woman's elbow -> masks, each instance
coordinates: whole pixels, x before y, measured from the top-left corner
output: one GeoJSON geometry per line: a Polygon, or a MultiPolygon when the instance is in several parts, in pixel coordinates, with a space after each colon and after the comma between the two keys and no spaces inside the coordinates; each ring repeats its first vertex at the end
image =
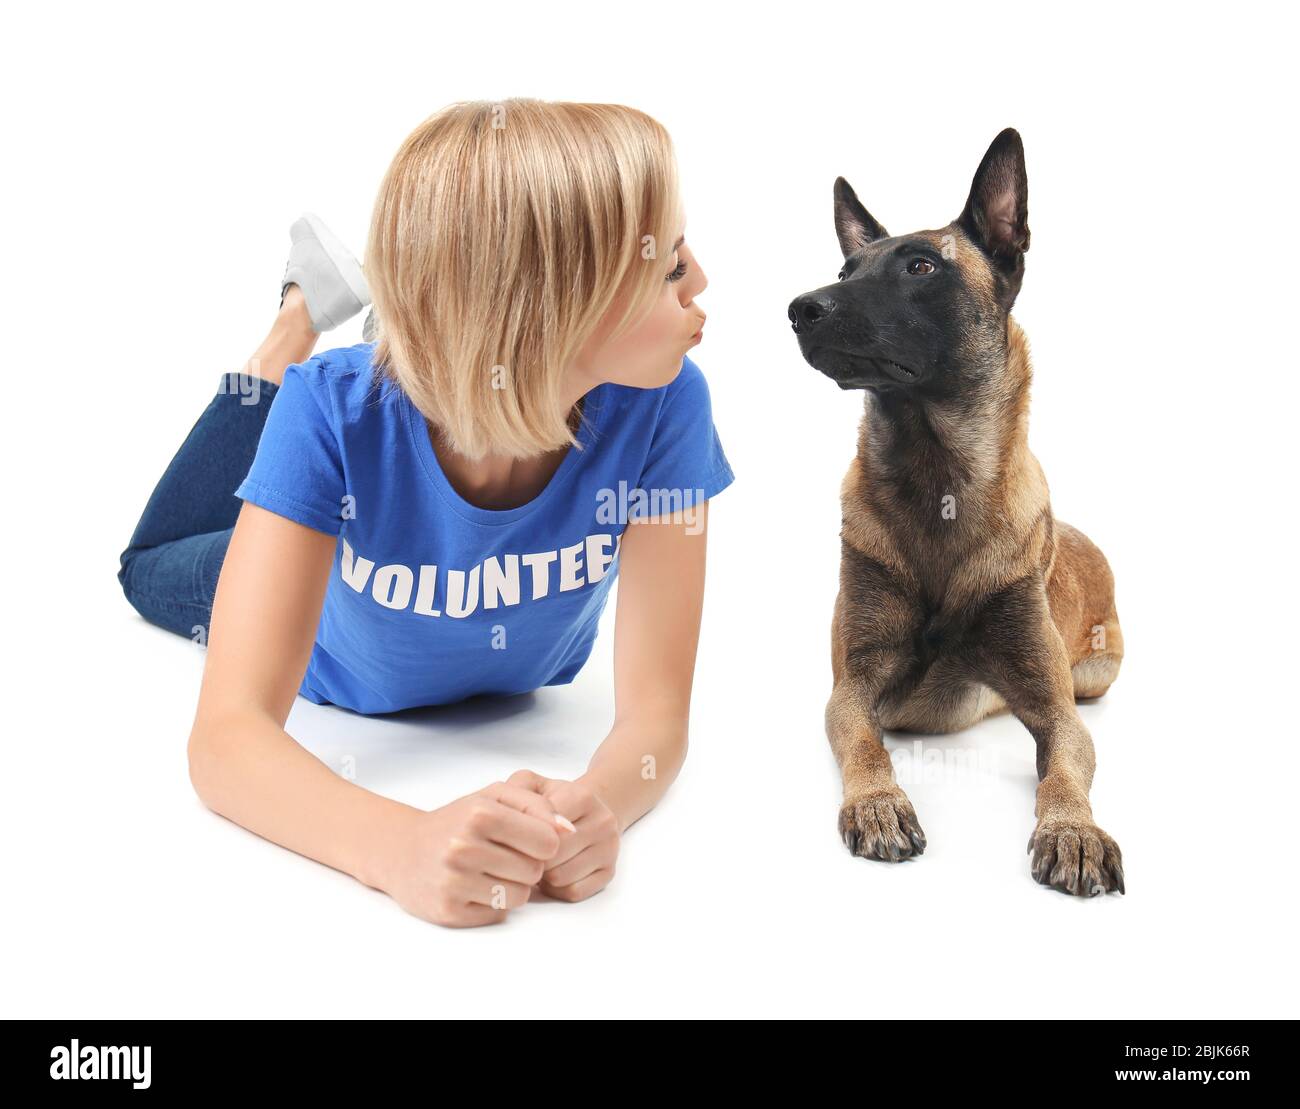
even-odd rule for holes
{"type": "Polygon", "coordinates": [[[187,746],[188,771],[191,784],[200,800],[210,809],[216,809],[214,789],[216,778],[222,762],[222,755],[211,725],[203,720],[198,720],[192,729],[187,746]]]}

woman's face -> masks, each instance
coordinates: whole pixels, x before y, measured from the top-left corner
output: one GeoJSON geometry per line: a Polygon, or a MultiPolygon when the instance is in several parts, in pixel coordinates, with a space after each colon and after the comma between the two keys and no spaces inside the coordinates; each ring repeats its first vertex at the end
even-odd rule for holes
{"type": "Polygon", "coordinates": [[[652,308],[635,327],[611,342],[606,336],[626,301],[620,298],[584,349],[576,370],[585,383],[591,385],[608,382],[642,388],[658,388],[671,382],[679,374],[684,356],[701,340],[706,315],[695,303],[695,297],[707,287],[707,279],[684,240],[684,227],[673,250],[667,258],[660,256],[644,263],[662,268],[662,287],[652,308]]]}

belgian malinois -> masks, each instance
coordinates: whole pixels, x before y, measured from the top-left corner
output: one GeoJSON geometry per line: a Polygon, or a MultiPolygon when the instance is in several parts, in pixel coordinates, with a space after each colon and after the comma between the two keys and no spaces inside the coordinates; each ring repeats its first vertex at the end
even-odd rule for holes
{"type": "Polygon", "coordinates": [[[1021,137],[1011,128],[997,135],[977,169],[962,213],[944,228],[891,236],[864,208],[844,178],[834,183],[834,225],[845,262],[837,282],[796,297],[788,311],[804,359],[843,388],[867,391],[856,456],[842,484],[841,574],[832,627],[833,690],[826,711],[826,730],[844,780],[839,829],[852,854],[893,862],[921,854],[927,843],[911,802],[897,784],[881,730],[953,732],[1008,708],[1030,730],[1037,747],[1036,827],[1030,838],[1031,870],[1036,881],[1079,896],[1125,889],[1120,848],[1094,821],[1088,797],[1095,766],[1094,746],[1074,702],[1103,695],[1118,674],[1123,652],[1111,570],[1101,551],[1078,530],[1053,518],[1043,471],[1026,444],[1031,368],[1026,336],[1009,314],[1021,286],[1030,235],[1027,219],[1027,178],[1021,137]]]}

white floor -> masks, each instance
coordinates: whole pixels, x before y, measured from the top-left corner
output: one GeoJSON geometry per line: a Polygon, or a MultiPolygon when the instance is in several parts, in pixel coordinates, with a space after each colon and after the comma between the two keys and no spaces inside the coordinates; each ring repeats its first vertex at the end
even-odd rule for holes
{"type": "MultiPolygon", "coordinates": [[[[661,806],[627,833],[615,883],[587,903],[531,902],[500,927],[454,932],[424,923],[350,878],[259,838],[205,809],[189,789],[183,752],[203,657],[197,646],[140,622],[117,594],[98,588],[91,593],[100,642],[69,640],[38,689],[46,710],[9,738],[7,950],[14,954],[2,1008],[22,1016],[739,1015],[879,1016],[882,996],[892,1016],[1294,1016],[1294,953],[1288,805],[1295,757],[1269,750],[1273,732],[1256,719],[1232,728],[1208,667],[1165,667],[1133,605],[1128,667],[1108,698],[1083,710],[1099,749],[1093,810],[1125,851],[1128,896],[1076,900],[1034,884],[1024,849],[1032,825],[1033,741],[1008,717],[922,744],[930,769],[898,767],[930,840],[923,858],[897,866],[851,858],[836,838],[837,776],[821,727],[825,582],[813,590],[819,600],[777,622],[725,587],[725,565],[740,536],[717,500],[711,573],[719,581],[708,608],[688,766],[661,806]]],[[[609,628],[576,685],[504,703],[372,720],[298,701],[289,730],[332,766],[353,755],[360,784],[430,808],[526,766],[553,777],[577,774],[611,718],[609,628]]]]}

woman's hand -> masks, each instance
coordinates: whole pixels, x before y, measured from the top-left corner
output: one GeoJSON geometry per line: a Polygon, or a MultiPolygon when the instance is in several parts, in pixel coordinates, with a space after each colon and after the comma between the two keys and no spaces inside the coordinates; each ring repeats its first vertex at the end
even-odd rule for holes
{"type": "Polygon", "coordinates": [[[405,831],[392,845],[384,889],[409,912],[428,921],[449,927],[466,927],[503,922],[509,911],[526,903],[545,870],[575,833],[559,821],[555,804],[539,792],[501,781],[431,812],[417,812],[404,827],[405,831]]]}
{"type": "Polygon", "coordinates": [[[545,864],[537,887],[547,896],[571,902],[583,900],[605,888],[613,878],[621,840],[617,819],[608,806],[584,782],[545,778],[528,770],[519,770],[507,780],[507,785],[534,793],[548,802],[574,825],[576,831],[563,837],[555,854],[545,864]]]}

